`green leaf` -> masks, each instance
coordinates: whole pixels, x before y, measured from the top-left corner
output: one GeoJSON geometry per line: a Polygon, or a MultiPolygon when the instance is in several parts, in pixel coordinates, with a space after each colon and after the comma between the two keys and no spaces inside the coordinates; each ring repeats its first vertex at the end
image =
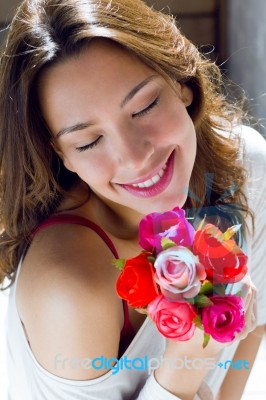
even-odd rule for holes
{"type": "Polygon", "coordinates": [[[170,239],[168,238],[162,238],[161,241],[161,245],[164,251],[165,250],[166,250],[171,247],[176,246],[176,243],[170,239]]]}
{"type": "Polygon", "coordinates": [[[222,238],[221,236],[222,241],[226,241],[231,239],[232,237],[233,236],[234,236],[236,232],[238,232],[241,227],[241,224],[237,224],[239,225],[235,225],[227,229],[226,232],[223,233],[222,238]]]}
{"type": "Polygon", "coordinates": [[[209,297],[206,297],[208,296],[201,294],[203,295],[200,295],[196,296],[195,301],[196,299],[195,303],[198,308],[200,308],[212,305],[213,304],[209,297]]]}
{"type": "Polygon", "coordinates": [[[225,293],[226,285],[222,284],[216,284],[213,286],[213,290],[214,294],[216,294],[220,296],[225,296],[225,293]]]}
{"type": "Polygon", "coordinates": [[[210,339],[210,335],[205,333],[204,332],[204,336],[203,345],[202,345],[204,349],[206,346],[207,346],[210,339]]]}
{"type": "Polygon", "coordinates": [[[204,281],[201,287],[199,294],[212,294],[213,292],[213,284],[209,281],[205,280],[207,281],[204,281]]]}
{"type": "Polygon", "coordinates": [[[195,299],[197,298],[194,297],[192,298],[184,298],[185,301],[190,304],[195,304],[195,299]]]}
{"type": "Polygon", "coordinates": [[[147,259],[148,261],[154,265],[154,263],[156,259],[156,258],[152,256],[148,256],[147,259]]]}
{"type": "Polygon", "coordinates": [[[113,259],[112,261],[112,265],[116,267],[117,268],[122,271],[125,265],[126,261],[126,259],[113,259]]]}
{"type": "Polygon", "coordinates": [[[135,310],[141,314],[149,316],[147,315],[149,315],[147,311],[147,308],[141,307],[137,308],[139,307],[136,307],[135,310]]]}
{"type": "Polygon", "coordinates": [[[201,221],[198,227],[197,226],[197,231],[201,230],[202,229],[206,219],[206,214],[205,214],[203,219],[201,221]]]}
{"type": "Polygon", "coordinates": [[[193,319],[193,321],[195,324],[199,329],[203,329],[203,326],[201,321],[201,317],[202,316],[198,315],[193,319]]]}

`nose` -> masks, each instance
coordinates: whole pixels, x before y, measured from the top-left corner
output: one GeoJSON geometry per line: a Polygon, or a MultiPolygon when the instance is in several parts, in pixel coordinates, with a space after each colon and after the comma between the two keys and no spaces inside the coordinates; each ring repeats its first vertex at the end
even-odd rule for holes
{"type": "Polygon", "coordinates": [[[115,156],[117,161],[119,165],[127,169],[134,169],[137,171],[141,170],[145,168],[147,162],[154,153],[154,146],[149,137],[143,132],[134,130],[127,128],[115,135],[113,147],[114,151],[113,156],[115,156]]]}

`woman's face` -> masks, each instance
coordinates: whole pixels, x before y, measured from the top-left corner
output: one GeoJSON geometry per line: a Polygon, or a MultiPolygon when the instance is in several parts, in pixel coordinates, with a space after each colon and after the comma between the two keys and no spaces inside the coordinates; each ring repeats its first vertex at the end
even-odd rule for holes
{"type": "Polygon", "coordinates": [[[133,210],[143,215],[153,211],[162,211],[183,205],[186,199],[189,182],[196,155],[196,136],[194,126],[186,108],[193,100],[192,91],[187,86],[177,84],[179,96],[161,76],[142,62],[138,58],[119,46],[107,40],[96,39],[79,55],[45,70],[40,79],[39,94],[42,111],[46,121],[55,139],[55,146],[66,167],[75,173],[90,186],[91,190],[108,205],[116,209],[120,207],[133,210]]]}

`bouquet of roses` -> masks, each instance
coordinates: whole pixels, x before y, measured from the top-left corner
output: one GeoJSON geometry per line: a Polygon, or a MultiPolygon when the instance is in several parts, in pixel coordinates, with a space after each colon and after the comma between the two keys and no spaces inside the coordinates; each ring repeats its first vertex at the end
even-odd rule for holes
{"type": "Polygon", "coordinates": [[[215,225],[201,223],[197,230],[186,220],[184,210],[178,208],[162,213],[151,213],[142,219],[139,226],[139,243],[143,250],[139,255],[130,259],[118,259],[113,262],[121,271],[116,287],[118,295],[131,306],[147,313],[155,323],[159,331],[163,336],[179,341],[189,340],[193,336],[196,326],[204,331],[203,347],[207,345],[210,336],[220,342],[228,342],[233,340],[236,334],[242,331],[245,325],[243,300],[238,293],[234,295],[228,293],[228,285],[240,281],[247,272],[247,257],[232,238],[235,232],[239,229],[240,225],[233,226],[223,233],[215,225]]]}

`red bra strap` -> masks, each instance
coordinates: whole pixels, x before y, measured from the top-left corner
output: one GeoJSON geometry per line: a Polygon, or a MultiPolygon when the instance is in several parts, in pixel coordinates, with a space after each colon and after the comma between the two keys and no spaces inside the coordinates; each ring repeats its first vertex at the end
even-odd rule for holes
{"type": "Polygon", "coordinates": [[[85,226],[93,230],[99,235],[109,248],[113,254],[115,258],[119,258],[115,247],[112,241],[102,229],[98,225],[91,221],[83,217],[70,214],[61,214],[52,216],[44,221],[33,231],[31,235],[31,240],[35,235],[35,234],[45,227],[57,224],[76,224],[85,226]]]}

